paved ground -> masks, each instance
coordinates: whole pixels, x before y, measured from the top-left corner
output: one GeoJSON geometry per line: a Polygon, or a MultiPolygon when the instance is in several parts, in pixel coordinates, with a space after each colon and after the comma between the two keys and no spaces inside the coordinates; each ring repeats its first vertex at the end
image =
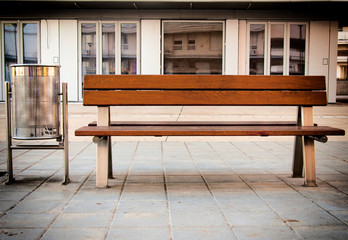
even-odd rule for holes
{"type": "MultiPolygon", "coordinates": [[[[72,182],[68,185],[61,185],[63,173],[63,159],[61,151],[39,150],[15,150],[14,164],[17,183],[10,185],[3,184],[6,176],[0,178],[0,239],[188,239],[348,239],[348,142],[345,137],[330,138],[327,144],[316,143],[318,188],[303,188],[303,178],[290,178],[293,143],[292,139],[284,138],[133,138],[114,139],[113,148],[114,179],[110,180],[110,189],[95,189],[95,145],[87,138],[70,137],[70,173],[72,182]]],[[[154,118],[179,120],[198,119],[255,119],[268,118],[289,120],[294,110],[272,109],[266,108],[248,113],[243,109],[211,109],[212,114],[200,108],[187,108],[176,107],[167,109],[161,108],[143,109],[131,108],[122,113],[126,109],[115,108],[114,116],[120,119],[139,119],[150,120],[154,118]]],[[[315,109],[315,122],[348,129],[348,105],[332,105],[315,109]]],[[[70,132],[81,122],[87,122],[95,118],[95,110],[90,108],[85,109],[77,104],[70,104],[70,132]]],[[[6,171],[6,144],[0,143],[0,172],[6,171]]],[[[4,124],[0,104],[0,124],[4,124]]]]}

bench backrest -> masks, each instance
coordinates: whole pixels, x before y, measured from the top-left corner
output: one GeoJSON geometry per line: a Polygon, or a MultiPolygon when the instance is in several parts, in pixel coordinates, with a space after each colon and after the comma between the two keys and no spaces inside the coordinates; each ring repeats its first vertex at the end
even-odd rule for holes
{"type": "Polygon", "coordinates": [[[240,105],[262,105],[313,106],[327,105],[325,76],[278,76],[274,75],[270,76],[232,75],[85,75],[84,79],[83,104],[86,106],[105,106],[128,105],[240,105]]]}

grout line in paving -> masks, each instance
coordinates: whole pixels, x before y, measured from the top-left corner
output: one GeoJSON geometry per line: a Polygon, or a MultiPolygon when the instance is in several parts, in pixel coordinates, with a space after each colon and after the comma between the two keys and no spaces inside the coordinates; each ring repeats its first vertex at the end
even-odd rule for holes
{"type": "MultiPolygon", "coordinates": [[[[288,183],[282,179],[277,176],[275,176],[287,185],[298,193],[302,196],[316,205],[321,209],[327,213],[331,216],[333,217],[344,225],[347,226],[348,224],[343,221],[342,220],[338,218],[329,211],[322,207],[315,201],[311,199],[305,195],[288,183]]],[[[336,189],[333,185],[332,187],[336,189]]],[[[348,195],[345,193],[344,193],[344,194],[348,195]]],[[[329,185],[331,186],[330,183],[329,185]]]]}
{"type": "Polygon", "coordinates": [[[128,170],[125,176],[121,187],[119,197],[118,195],[117,203],[112,212],[108,226],[106,227],[106,231],[104,237],[105,240],[108,236],[111,228],[112,222],[114,218],[119,207],[121,201],[120,201],[125,188],[126,183],[129,175],[130,175],[131,168],[132,168],[136,153],[138,149],[139,143],[138,141],[137,143],[133,153],[131,161],[129,165],[128,170]]]}
{"type": "MultiPolygon", "coordinates": [[[[14,205],[7,209],[4,213],[0,214],[0,218],[7,214],[7,212],[14,208],[15,207],[20,203],[27,197],[36,190],[40,187],[46,182],[60,170],[60,167],[59,169],[46,178],[46,179],[39,184],[24,196],[14,205]]],[[[46,155],[42,158],[34,163],[28,167],[24,169],[17,173],[14,177],[19,173],[22,172],[35,164],[41,161],[45,158],[53,154],[56,151],[52,151],[52,153],[46,155]]]]}
{"type": "MultiPolygon", "coordinates": [[[[82,182],[79,187],[75,190],[74,194],[68,200],[65,206],[56,216],[48,225],[40,235],[38,238],[39,239],[41,239],[48,230],[69,204],[74,197],[79,191],[86,182],[88,179],[92,174],[94,170],[94,168],[86,177],[82,182]]],[[[85,147],[72,158],[71,161],[72,161],[81,153],[89,147],[92,143],[90,143],[85,147]]],[[[57,172],[54,173],[51,177],[59,171],[59,170],[63,167],[59,168],[57,172]]],[[[47,181],[46,179],[41,185],[45,182],[47,181]]]]}
{"type": "MultiPolygon", "coordinates": [[[[23,172],[29,168],[33,166],[41,161],[47,157],[53,154],[59,150],[55,150],[51,152],[46,155],[45,155],[41,158],[38,160],[34,162],[30,165],[22,169],[15,174],[14,174],[13,178],[15,179],[15,177],[19,174],[23,172]]],[[[18,158],[17,157],[22,155],[32,150],[28,150],[23,153],[19,155],[12,159],[18,158]]],[[[48,178],[52,177],[53,175],[57,173],[60,169],[59,169],[50,176],[48,178]]],[[[6,181],[5,179],[4,181],[0,182],[2,183],[6,181]]],[[[45,182],[47,180],[46,178],[45,182]]]]}
{"type": "MultiPolygon", "coordinates": [[[[202,179],[204,183],[210,194],[214,200],[218,207],[220,212],[223,216],[226,223],[228,227],[231,231],[233,235],[236,239],[238,239],[236,234],[233,230],[232,224],[230,223],[228,219],[224,213],[222,208],[219,202],[216,198],[214,194],[208,184],[201,170],[197,164],[194,160],[194,159],[188,147],[186,141],[184,144],[189,154],[191,160],[199,172],[202,179]]],[[[207,143],[210,147],[211,147],[209,143],[207,143]]],[[[215,150],[214,152],[216,153],[215,150]]]]}
{"type": "MultiPolygon", "coordinates": [[[[241,175],[236,172],[235,171],[231,165],[221,157],[209,143],[210,146],[213,150],[219,157],[222,160],[226,163],[235,174],[237,174],[240,179],[263,201],[264,201],[266,205],[270,207],[272,210],[282,221],[291,231],[295,233],[295,234],[299,239],[303,239],[302,238],[298,232],[286,221],[282,218],[270,204],[252,188],[252,187],[241,175]]],[[[265,171],[270,173],[274,175],[274,174],[270,172],[259,163],[251,158],[241,149],[237,146],[233,145],[230,141],[229,143],[241,151],[245,156],[251,160],[252,160],[262,167],[265,171]]]]}
{"type": "MultiPolygon", "coordinates": [[[[325,209],[318,204],[314,201],[303,194],[291,185],[276,175],[274,173],[274,176],[283,182],[288,186],[297,192],[305,198],[310,201],[316,205],[324,211],[326,212],[337,220],[345,225],[347,225],[346,223],[335,216],[329,211],[325,209]]],[[[325,181],[320,179],[318,177],[316,178],[324,182],[330,186],[346,195],[347,195],[346,193],[340,190],[334,186],[325,181]]],[[[255,144],[261,147],[261,148],[263,147],[256,143],[255,144]]],[[[265,168],[265,169],[268,173],[270,171],[265,168]]],[[[274,155],[271,151],[270,153],[273,155],[274,155]]]]}
{"type": "MultiPolygon", "coordinates": [[[[20,156],[21,156],[26,153],[30,151],[29,149],[27,150],[26,150],[12,158],[15,159],[20,156]]],[[[0,152],[5,151],[7,151],[7,145],[4,149],[0,150],[0,152]]],[[[8,162],[5,160],[5,161],[0,163],[1,164],[8,162]]],[[[18,142],[17,145],[21,143],[22,142],[18,142]]],[[[44,144],[43,142],[41,145],[44,144]]]]}
{"type": "Polygon", "coordinates": [[[166,171],[165,162],[163,146],[163,142],[161,142],[161,153],[163,169],[163,178],[166,201],[166,204],[168,216],[168,221],[169,227],[168,232],[169,236],[169,240],[171,240],[174,238],[173,235],[173,229],[171,213],[170,208],[168,192],[167,183],[166,171]]]}
{"type": "Polygon", "coordinates": [[[322,179],[318,177],[316,178],[325,183],[336,190],[348,196],[348,193],[338,188],[327,181],[322,179]]]}

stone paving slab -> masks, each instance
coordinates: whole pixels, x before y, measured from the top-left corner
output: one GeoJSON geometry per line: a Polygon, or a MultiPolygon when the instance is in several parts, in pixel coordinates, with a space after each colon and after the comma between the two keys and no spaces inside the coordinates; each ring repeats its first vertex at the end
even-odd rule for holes
{"type": "MultiPolygon", "coordinates": [[[[70,184],[62,186],[63,172],[63,160],[59,151],[23,151],[14,157],[15,174],[16,182],[11,185],[5,185],[6,176],[0,176],[0,239],[162,239],[166,240],[195,239],[348,239],[348,142],[342,141],[316,145],[318,188],[308,188],[303,186],[303,178],[291,178],[291,171],[293,142],[287,141],[235,141],[163,142],[157,141],[113,142],[113,157],[114,179],[110,179],[110,188],[101,189],[95,188],[95,166],[96,146],[90,142],[78,142],[70,142],[70,184]]],[[[6,171],[5,145],[0,143],[0,171],[6,171]]]]}

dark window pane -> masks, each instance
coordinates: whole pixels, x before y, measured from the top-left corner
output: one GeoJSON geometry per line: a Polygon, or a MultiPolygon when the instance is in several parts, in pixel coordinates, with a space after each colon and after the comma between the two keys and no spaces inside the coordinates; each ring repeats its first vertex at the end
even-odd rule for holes
{"type": "Polygon", "coordinates": [[[263,24],[251,24],[250,27],[250,46],[249,51],[250,49],[249,60],[249,74],[252,75],[264,75],[264,65],[265,53],[264,49],[265,45],[265,25],[263,24]]]}
{"type": "Polygon", "coordinates": [[[290,56],[289,63],[289,75],[304,75],[305,73],[305,56],[306,34],[306,25],[300,24],[291,24],[290,27],[290,51],[289,58],[290,56]]]}
{"type": "Polygon", "coordinates": [[[92,23],[83,23],[85,24],[81,24],[81,41],[82,63],[82,77],[86,74],[96,74],[96,24],[92,23]]]}
{"type": "Polygon", "coordinates": [[[18,62],[17,49],[17,24],[8,23],[4,23],[4,46],[5,74],[5,81],[10,82],[11,80],[11,72],[10,65],[19,63],[18,62]]]}
{"type": "Polygon", "coordinates": [[[28,64],[34,64],[38,63],[38,51],[37,47],[38,45],[38,41],[37,24],[35,23],[30,23],[26,24],[23,24],[23,63],[28,64]]]}
{"type": "Polygon", "coordinates": [[[125,23],[121,24],[121,74],[137,74],[137,24],[133,23],[125,23]]]}
{"type": "Polygon", "coordinates": [[[115,24],[102,24],[102,74],[115,74],[115,24]]]}
{"type": "Polygon", "coordinates": [[[283,69],[284,47],[284,25],[282,24],[272,24],[271,27],[271,44],[270,55],[271,53],[270,60],[270,74],[273,75],[283,75],[283,69]]]}

